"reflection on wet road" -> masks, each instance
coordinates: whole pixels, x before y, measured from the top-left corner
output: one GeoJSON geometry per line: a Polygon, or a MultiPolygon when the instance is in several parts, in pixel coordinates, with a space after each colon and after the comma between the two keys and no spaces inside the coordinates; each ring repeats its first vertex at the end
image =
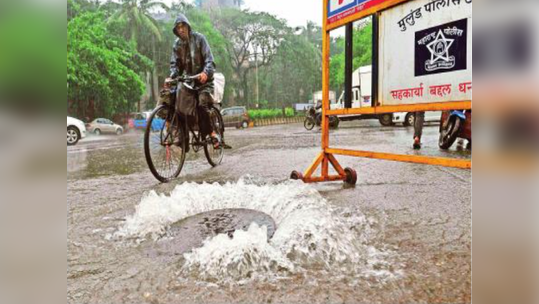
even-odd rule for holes
{"type": "MultiPolygon", "coordinates": [[[[226,151],[222,166],[211,169],[203,155],[190,154],[178,180],[169,184],[159,184],[147,169],[142,148],[142,133],[129,133],[122,136],[90,137],[67,149],[68,227],[68,303],[176,303],[180,302],[241,303],[287,302],[292,303],[359,302],[405,303],[414,302],[467,303],[471,298],[471,171],[356,158],[338,157],[342,165],[354,168],[358,173],[357,187],[346,187],[340,182],[311,185],[286,180],[291,171],[307,169],[320,148],[320,131],[307,131],[299,124],[242,130],[226,129],[227,142],[234,148],[226,151]],[[207,239],[201,247],[172,259],[160,259],[147,252],[169,238],[175,223],[198,213],[226,208],[245,208],[270,215],[278,226],[273,238],[268,240],[263,226],[253,225],[244,231],[236,231],[232,237],[225,234],[207,239]]],[[[422,151],[411,150],[413,129],[400,127],[381,127],[375,122],[344,123],[331,133],[330,144],[335,147],[397,153],[470,158],[470,152],[455,149],[445,152],[437,148],[437,126],[425,127],[422,151]]]]}

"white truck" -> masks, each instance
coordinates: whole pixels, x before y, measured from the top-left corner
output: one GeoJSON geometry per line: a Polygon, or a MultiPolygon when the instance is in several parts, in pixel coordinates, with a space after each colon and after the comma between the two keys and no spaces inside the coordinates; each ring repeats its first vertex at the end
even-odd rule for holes
{"type": "MultiPolygon", "coordinates": [[[[372,95],[372,65],[361,67],[353,72],[352,77],[352,108],[359,108],[372,107],[371,99],[372,95]]],[[[390,112],[385,114],[364,114],[342,115],[337,116],[342,121],[347,121],[365,119],[378,119],[383,126],[388,126],[393,124],[393,116],[390,112]]],[[[336,103],[330,105],[331,109],[345,109],[344,98],[344,91],[340,96],[336,103]]]]}
{"type": "MultiPolygon", "coordinates": [[[[353,72],[352,77],[352,108],[359,108],[372,107],[371,99],[372,95],[372,65],[361,67],[353,72]]],[[[346,121],[368,119],[378,119],[383,126],[390,126],[396,123],[401,123],[405,126],[411,126],[414,122],[414,113],[398,112],[400,113],[368,114],[363,114],[341,115],[337,116],[340,121],[346,121]]],[[[345,109],[344,98],[344,91],[336,102],[330,94],[330,109],[345,109]]],[[[426,112],[425,118],[425,122],[435,122],[439,121],[442,112],[426,112]]],[[[321,101],[321,93],[319,98],[321,101]]]]}
{"type": "MultiPolygon", "coordinates": [[[[314,93],[313,94],[313,101],[314,105],[318,105],[321,104],[323,96],[323,92],[322,91],[318,91],[314,93]]],[[[330,91],[329,94],[330,105],[331,104],[335,104],[336,102],[336,94],[334,91],[330,91]]]]}

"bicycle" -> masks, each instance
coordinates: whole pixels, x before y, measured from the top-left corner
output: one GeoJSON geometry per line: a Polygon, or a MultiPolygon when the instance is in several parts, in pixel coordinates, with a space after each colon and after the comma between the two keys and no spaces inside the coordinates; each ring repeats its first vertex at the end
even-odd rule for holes
{"type": "MultiPolygon", "coordinates": [[[[178,78],[169,83],[170,89],[168,97],[169,101],[158,105],[149,116],[144,138],[144,147],[145,157],[150,170],[154,177],[161,182],[166,183],[179,176],[183,167],[187,153],[190,147],[196,154],[203,149],[208,163],[214,168],[222,162],[225,147],[224,138],[224,122],[219,110],[212,104],[210,111],[210,117],[213,129],[216,134],[216,138],[207,137],[203,139],[199,126],[194,126],[176,112],[175,105],[176,95],[179,85],[183,83],[183,88],[198,93],[198,89],[194,84],[199,75],[178,78]]],[[[198,110],[196,110],[194,121],[198,121],[198,110]]]]}

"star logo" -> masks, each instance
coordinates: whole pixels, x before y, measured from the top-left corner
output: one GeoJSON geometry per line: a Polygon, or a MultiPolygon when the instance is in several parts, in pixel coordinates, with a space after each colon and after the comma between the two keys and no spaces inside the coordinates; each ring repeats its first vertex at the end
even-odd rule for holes
{"type": "Polygon", "coordinates": [[[468,47],[468,18],[459,20],[416,31],[413,40],[415,45],[414,49],[414,65],[416,77],[464,70],[468,69],[468,52],[471,52],[471,47],[468,47]]]}
{"type": "Polygon", "coordinates": [[[431,54],[431,58],[430,63],[433,64],[441,60],[446,61],[444,62],[449,62],[451,59],[449,55],[449,50],[453,43],[454,43],[454,39],[450,39],[446,38],[440,29],[435,40],[428,44],[427,47],[431,54]]]}

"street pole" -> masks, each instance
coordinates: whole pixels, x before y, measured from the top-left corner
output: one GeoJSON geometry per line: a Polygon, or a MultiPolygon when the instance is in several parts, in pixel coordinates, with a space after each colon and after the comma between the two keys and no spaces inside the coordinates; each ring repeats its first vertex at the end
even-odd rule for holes
{"type": "Polygon", "coordinates": [[[257,109],[259,106],[259,90],[258,73],[258,64],[257,55],[257,51],[256,49],[255,56],[255,66],[256,74],[255,72],[256,84],[256,93],[257,109]]]}

